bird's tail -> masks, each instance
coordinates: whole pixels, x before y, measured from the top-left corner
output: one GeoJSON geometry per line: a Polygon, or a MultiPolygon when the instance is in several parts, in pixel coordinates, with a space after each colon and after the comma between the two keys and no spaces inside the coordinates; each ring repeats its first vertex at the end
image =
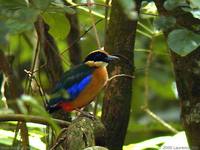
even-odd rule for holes
{"type": "Polygon", "coordinates": [[[52,113],[59,110],[61,108],[59,104],[65,99],[62,97],[55,97],[57,98],[53,98],[49,100],[47,104],[46,109],[49,113],[52,113]]]}

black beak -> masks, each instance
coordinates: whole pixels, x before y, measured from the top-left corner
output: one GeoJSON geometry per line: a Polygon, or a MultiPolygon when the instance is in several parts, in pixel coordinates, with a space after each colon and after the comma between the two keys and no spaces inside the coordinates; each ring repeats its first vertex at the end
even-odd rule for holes
{"type": "Polygon", "coordinates": [[[120,58],[116,56],[110,55],[109,54],[107,58],[108,62],[115,60],[120,60],[120,58]]]}

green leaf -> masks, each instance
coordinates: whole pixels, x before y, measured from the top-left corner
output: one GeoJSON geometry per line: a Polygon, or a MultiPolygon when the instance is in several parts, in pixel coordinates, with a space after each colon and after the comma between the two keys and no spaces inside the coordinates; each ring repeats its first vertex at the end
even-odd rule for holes
{"type": "MultiPolygon", "coordinates": [[[[6,130],[0,129],[0,144],[2,144],[10,146],[12,145],[13,139],[15,136],[15,132],[6,130]]],[[[40,139],[39,135],[35,135],[33,136],[29,136],[31,149],[46,149],[46,146],[44,142],[40,139]]],[[[20,141],[20,137],[18,135],[16,139],[18,141],[20,141]]]]}
{"type": "Polygon", "coordinates": [[[200,9],[196,9],[198,10],[193,10],[189,12],[193,15],[194,18],[200,19],[200,9]]]}
{"type": "Polygon", "coordinates": [[[5,23],[1,21],[0,22],[0,48],[2,48],[7,44],[7,40],[6,35],[8,34],[9,30],[5,23]]]}
{"type": "Polygon", "coordinates": [[[164,137],[159,137],[155,138],[140,142],[140,143],[131,144],[126,146],[123,146],[123,150],[128,150],[132,149],[137,150],[152,149],[157,150],[161,149],[159,147],[159,145],[167,141],[172,137],[169,136],[162,136],[164,137]]]}
{"type": "Polygon", "coordinates": [[[74,9],[71,8],[63,4],[64,3],[52,2],[54,3],[50,3],[52,4],[48,7],[47,12],[55,12],[53,13],[57,12],[61,12],[63,13],[74,14],[75,13],[74,9]]]}
{"type": "Polygon", "coordinates": [[[184,131],[180,132],[179,132],[173,136],[168,140],[164,143],[160,149],[164,150],[165,149],[168,147],[172,147],[178,149],[184,149],[182,148],[186,149],[190,149],[188,144],[186,136],[184,131]]]}
{"type": "Polygon", "coordinates": [[[157,29],[160,30],[165,30],[170,28],[174,26],[176,22],[176,19],[174,17],[160,16],[161,17],[157,17],[154,21],[154,24],[157,29]]]}
{"type": "Polygon", "coordinates": [[[37,19],[38,14],[39,16],[39,11],[35,9],[31,8],[22,8],[24,9],[20,9],[16,11],[15,10],[15,15],[12,17],[8,19],[7,19],[6,23],[8,27],[10,30],[10,32],[16,34],[16,33],[20,33],[25,31],[30,30],[34,27],[34,23],[37,19]]]}
{"type": "Polygon", "coordinates": [[[185,56],[192,52],[193,51],[198,47],[200,46],[200,35],[193,33],[193,32],[186,29],[178,29],[171,31],[168,37],[168,44],[171,50],[180,55],[181,56],[185,56]]]}
{"type": "Polygon", "coordinates": [[[6,19],[12,17],[13,17],[17,14],[14,13],[19,10],[27,7],[27,5],[25,1],[23,0],[14,0],[10,1],[6,0],[0,0],[0,19],[6,19]]]}
{"type": "Polygon", "coordinates": [[[200,8],[200,1],[198,0],[190,0],[190,6],[193,8],[200,8]]]}
{"type": "Polygon", "coordinates": [[[0,0],[1,5],[0,6],[0,20],[2,20],[6,25],[9,30],[10,33],[14,33],[14,34],[29,30],[33,28],[34,26],[34,22],[36,21],[37,17],[39,14],[40,13],[39,10],[33,8],[28,6],[26,2],[22,0],[11,0],[13,1],[0,0]]]}
{"type": "Polygon", "coordinates": [[[164,6],[166,10],[170,11],[178,7],[184,6],[188,6],[188,3],[187,5],[186,0],[167,0],[164,2],[164,6]]]}
{"type": "Polygon", "coordinates": [[[22,7],[27,6],[26,0],[10,0],[12,1],[4,0],[0,0],[1,5],[0,6],[1,7],[5,7],[5,6],[9,8],[13,7],[11,8],[13,8],[17,6],[17,7],[22,6],[20,7],[24,6],[22,7]]]}
{"type": "Polygon", "coordinates": [[[134,20],[137,19],[137,12],[135,10],[135,4],[133,0],[118,0],[122,7],[124,12],[129,18],[130,19],[134,20]]]}
{"type": "Polygon", "coordinates": [[[70,29],[70,25],[68,20],[64,14],[60,13],[44,13],[43,16],[44,21],[48,24],[50,28],[49,32],[54,38],[59,39],[64,39],[67,35],[68,34],[70,29]]]}
{"type": "Polygon", "coordinates": [[[42,10],[48,9],[47,8],[50,4],[50,0],[33,0],[32,2],[35,7],[42,10]]]}
{"type": "Polygon", "coordinates": [[[183,11],[188,12],[192,14],[194,18],[200,19],[200,9],[184,8],[182,8],[183,11]]]}
{"type": "Polygon", "coordinates": [[[49,114],[41,104],[41,102],[40,104],[37,100],[30,96],[26,95],[22,95],[20,98],[20,99],[17,100],[17,104],[19,107],[20,111],[26,114],[28,113],[27,108],[28,107],[24,107],[28,104],[32,108],[31,113],[36,115],[40,115],[41,116],[46,117],[46,118],[50,124],[51,124],[54,129],[57,135],[60,129],[54,122],[51,118],[49,114]]]}

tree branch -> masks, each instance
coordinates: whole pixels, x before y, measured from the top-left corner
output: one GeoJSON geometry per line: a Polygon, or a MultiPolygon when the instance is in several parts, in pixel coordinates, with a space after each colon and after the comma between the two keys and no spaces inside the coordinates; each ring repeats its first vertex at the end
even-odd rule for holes
{"type": "MultiPolygon", "coordinates": [[[[0,115],[0,122],[9,121],[13,121],[28,122],[36,123],[46,125],[52,125],[48,119],[44,117],[30,115],[18,114],[2,114],[4,115],[0,115]]],[[[63,127],[66,127],[70,125],[71,123],[69,122],[57,119],[52,119],[54,122],[63,127]]]]}
{"type": "Polygon", "coordinates": [[[1,49],[0,50],[0,70],[4,73],[6,78],[7,78],[8,85],[10,90],[11,99],[15,99],[19,97],[22,93],[22,89],[21,85],[16,81],[18,81],[16,77],[13,72],[11,65],[10,65],[8,60],[7,58],[1,49]]]}

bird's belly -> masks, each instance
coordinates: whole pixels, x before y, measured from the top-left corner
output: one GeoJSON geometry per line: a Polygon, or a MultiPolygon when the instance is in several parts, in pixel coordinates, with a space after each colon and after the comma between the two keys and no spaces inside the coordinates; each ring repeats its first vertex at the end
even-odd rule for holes
{"type": "Polygon", "coordinates": [[[71,102],[70,103],[70,104],[73,109],[82,107],[86,105],[92,101],[97,95],[104,86],[106,83],[108,79],[108,76],[106,68],[99,68],[94,71],[93,76],[91,81],[82,92],[78,95],[76,99],[75,99],[71,102]]]}

